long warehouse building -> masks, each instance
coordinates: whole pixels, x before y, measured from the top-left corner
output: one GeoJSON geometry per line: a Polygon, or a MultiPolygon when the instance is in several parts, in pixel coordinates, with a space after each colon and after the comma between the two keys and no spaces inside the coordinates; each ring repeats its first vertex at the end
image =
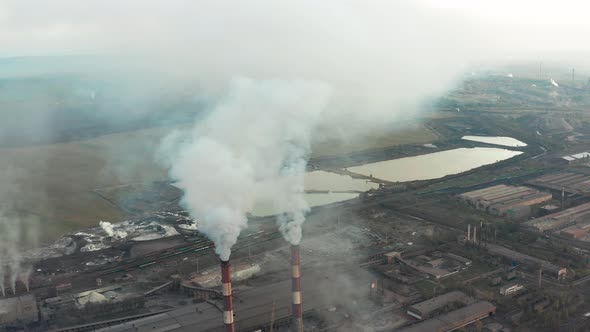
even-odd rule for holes
{"type": "Polygon", "coordinates": [[[496,310],[495,306],[489,302],[485,301],[481,301],[450,312],[412,325],[400,330],[400,332],[414,332],[437,331],[444,332],[453,331],[458,329],[494,314],[496,310]]]}
{"type": "Polygon", "coordinates": [[[518,219],[526,217],[530,215],[532,206],[546,202],[552,199],[552,194],[531,188],[522,186],[510,186],[502,184],[457,195],[459,199],[471,205],[480,210],[486,211],[493,215],[506,217],[512,219],[518,219]]]}
{"type": "Polygon", "coordinates": [[[462,305],[467,305],[475,302],[474,299],[459,291],[453,291],[413,305],[408,308],[407,314],[420,320],[427,319],[433,316],[437,315],[437,313],[450,305],[458,303],[462,305]]]}
{"type": "Polygon", "coordinates": [[[555,213],[538,218],[533,219],[525,222],[524,225],[538,230],[543,232],[550,231],[554,231],[562,229],[590,219],[590,203],[586,203],[555,213]]]}
{"type": "Polygon", "coordinates": [[[558,192],[562,191],[569,194],[579,194],[590,193],[590,175],[581,173],[569,172],[559,172],[542,176],[534,179],[527,182],[527,184],[544,189],[549,189],[558,192]]]}

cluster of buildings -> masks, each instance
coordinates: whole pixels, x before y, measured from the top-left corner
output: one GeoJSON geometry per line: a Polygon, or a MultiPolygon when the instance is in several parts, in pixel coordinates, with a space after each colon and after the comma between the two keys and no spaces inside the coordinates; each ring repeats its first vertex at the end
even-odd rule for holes
{"type": "Polygon", "coordinates": [[[123,291],[121,285],[113,285],[79,293],[69,294],[63,294],[58,296],[45,299],[39,303],[39,312],[41,320],[48,321],[58,318],[64,319],[65,318],[88,317],[106,317],[118,313],[130,312],[143,307],[145,302],[143,295],[136,293],[123,291]]]}
{"type": "Polygon", "coordinates": [[[472,261],[464,257],[452,253],[435,251],[429,252],[409,252],[403,254],[399,252],[392,252],[384,254],[387,264],[374,267],[374,270],[391,279],[407,283],[412,283],[423,279],[424,277],[438,279],[446,277],[465,270],[471,265],[472,261]]]}
{"type": "MultiPolygon", "coordinates": [[[[590,203],[585,203],[590,192],[590,174],[567,171],[549,174],[527,181],[527,186],[514,186],[501,184],[481,189],[463,193],[457,196],[459,200],[489,214],[505,218],[509,220],[521,220],[537,216],[536,218],[524,221],[523,225],[540,232],[556,232],[565,237],[580,240],[590,240],[590,203]],[[563,206],[571,206],[576,205],[565,210],[563,206]]],[[[576,154],[580,159],[582,155],[587,156],[583,154],[576,154]]]]}
{"type": "Polygon", "coordinates": [[[553,194],[522,186],[511,186],[502,184],[486,188],[468,192],[458,195],[459,200],[471,205],[477,209],[493,215],[507,218],[512,220],[525,218],[531,215],[532,207],[551,200],[553,194]]]}
{"type": "Polygon", "coordinates": [[[407,311],[408,315],[413,317],[421,321],[400,330],[404,332],[439,331],[452,331],[494,314],[497,308],[491,303],[486,301],[477,301],[473,298],[459,291],[453,291],[415,304],[409,307],[407,311]]]}
{"type": "Polygon", "coordinates": [[[590,163],[590,152],[582,152],[580,153],[574,154],[561,157],[560,160],[563,163],[571,166],[578,165],[585,165],[589,163],[590,163]]]}

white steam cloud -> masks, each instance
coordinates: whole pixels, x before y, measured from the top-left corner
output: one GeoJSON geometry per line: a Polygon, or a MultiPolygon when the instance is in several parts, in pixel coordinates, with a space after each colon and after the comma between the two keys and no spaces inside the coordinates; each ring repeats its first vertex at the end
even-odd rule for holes
{"type": "Polygon", "coordinates": [[[102,229],[107,233],[107,235],[112,237],[116,239],[122,239],[128,236],[127,231],[115,229],[115,227],[112,223],[103,221],[100,221],[99,224],[102,229]]]}
{"type": "Polygon", "coordinates": [[[216,251],[222,260],[227,260],[240,233],[247,225],[246,214],[252,210],[256,201],[270,201],[286,213],[280,218],[280,227],[287,239],[295,244],[301,240],[301,225],[308,207],[303,197],[303,177],[309,152],[312,131],[326,108],[330,97],[330,89],[324,84],[301,81],[255,81],[239,77],[232,83],[228,94],[203,121],[199,121],[189,133],[177,132],[168,137],[162,144],[163,160],[169,165],[171,175],[186,192],[182,202],[199,222],[199,230],[210,238],[216,245],[216,251]]]}

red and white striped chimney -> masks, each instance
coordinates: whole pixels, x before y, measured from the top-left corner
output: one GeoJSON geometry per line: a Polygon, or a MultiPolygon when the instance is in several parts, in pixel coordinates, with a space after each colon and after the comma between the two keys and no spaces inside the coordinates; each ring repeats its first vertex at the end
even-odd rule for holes
{"type": "Polygon", "coordinates": [[[298,245],[291,245],[292,261],[292,274],[293,310],[293,332],[303,332],[303,318],[301,288],[300,258],[300,250],[298,245]]]}
{"type": "Polygon", "coordinates": [[[222,292],[224,302],[223,315],[223,319],[225,326],[225,332],[236,332],[233,315],[234,314],[233,307],[233,303],[231,281],[231,270],[229,261],[221,261],[222,292]]]}

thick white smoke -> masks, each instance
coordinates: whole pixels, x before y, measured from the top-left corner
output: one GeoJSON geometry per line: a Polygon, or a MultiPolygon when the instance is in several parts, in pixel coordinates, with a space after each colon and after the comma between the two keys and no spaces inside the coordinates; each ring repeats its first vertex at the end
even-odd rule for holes
{"type": "Polygon", "coordinates": [[[102,229],[107,233],[107,235],[112,237],[116,239],[122,239],[128,236],[127,232],[123,230],[119,230],[115,229],[115,227],[112,223],[103,221],[100,221],[99,224],[102,229]]]}
{"type": "Polygon", "coordinates": [[[240,232],[247,226],[246,214],[252,210],[256,201],[270,201],[287,213],[281,218],[281,228],[290,241],[297,243],[301,237],[300,225],[308,208],[303,198],[303,175],[310,150],[311,133],[329,102],[331,91],[326,85],[314,82],[269,80],[265,81],[255,81],[245,78],[238,78],[232,82],[229,92],[204,120],[198,122],[190,132],[177,132],[167,138],[162,145],[163,160],[169,165],[171,175],[186,192],[182,202],[199,222],[199,230],[208,236],[216,245],[216,251],[222,260],[227,260],[240,232]]]}

